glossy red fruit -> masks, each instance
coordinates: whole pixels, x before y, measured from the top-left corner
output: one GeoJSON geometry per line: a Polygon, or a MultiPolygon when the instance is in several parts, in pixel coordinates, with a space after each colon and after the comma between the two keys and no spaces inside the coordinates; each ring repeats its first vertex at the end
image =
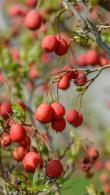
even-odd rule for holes
{"type": "Polygon", "coordinates": [[[41,104],[36,110],[35,113],[35,119],[41,122],[46,123],[50,122],[52,118],[53,114],[53,110],[50,104],[46,103],[41,104]]]}
{"type": "Polygon", "coordinates": [[[67,75],[64,75],[60,80],[58,83],[58,88],[64,90],[68,89],[70,86],[70,80],[67,75]]]}
{"type": "Polygon", "coordinates": [[[76,127],[80,127],[78,126],[82,125],[83,121],[83,117],[81,113],[78,113],[78,117],[77,120],[72,123],[73,126],[76,127]]]}
{"type": "Polygon", "coordinates": [[[97,51],[93,50],[90,50],[86,52],[86,64],[89,65],[96,66],[94,65],[99,65],[100,63],[100,59],[98,54],[97,51]]]}
{"type": "Polygon", "coordinates": [[[37,5],[38,1],[39,0],[26,0],[25,3],[28,7],[35,7],[37,5]]]}
{"type": "Polygon", "coordinates": [[[46,169],[46,176],[50,177],[51,178],[57,178],[61,176],[63,171],[63,167],[60,161],[61,160],[51,160],[47,162],[46,169]]]}
{"type": "Polygon", "coordinates": [[[62,70],[65,71],[70,71],[72,72],[68,72],[66,75],[67,76],[69,80],[74,79],[78,78],[77,77],[77,71],[74,69],[69,65],[65,66],[64,66],[62,70]]]}
{"type": "Polygon", "coordinates": [[[57,37],[58,44],[57,45],[57,49],[56,47],[55,53],[60,56],[65,55],[68,51],[69,46],[66,40],[61,38],[58,39],[57,37]]]}
{"type": "Polygon", "coordinates": [[[76,60],[77,61],[77,65],[80,66],[85,66],[90,65],[86,63],[86,54],[85,53],[80,55],[79,55],[76,60]]]}
{"type": "Polygon", "coordinates": [[[11,144],[11,140],[9,134],[7,133],[3,133],[3,134],[0,141],[1,145],[1,146],[6,147],[10,145],[11,144]]]}
{"type": "Polygon", "coordinates": [[[91,147],[89,149],[88,147],[87,153],[90,158],[91,158],[91,160],[95,162],[98,158],[99,157],[99,153],[95,148],[91,147]]]}
{"type": "Polygon", "coordinates": [[[12,108],[10,103],[9,102],[5,102],[1,104],[0,107],[0,116],[5,117],[3,118],[8,118],[12,111],[12,108]]]}
{"type": "Polygon", "coordinates": [[[31,30],[35,30],[39,29],[42,23],[42,18],[40,14],[40,13],[35,10],[31,10],[31,12],[30,10],[26,16],[25,15],[24,23],[27,28],[31,30]]]}
{"type": "Polygon", "coordinates": [[[33,151],[34,152],[28,152],[25,156],[23,160],[24,169],[27,171],[32,172],[34,172],[38,166],[39,167],[42,169],[43,167],[43,161],[41,157],[38,153],[33,151]]]}
{"type": "Polygon", "coordinates": [[[60,132],[64,130],[66,126],[66,122],[64,118],[60,118],[62,119],[54,120],[52,121],[51,124],[52,129],[56,131],[56,132],[60,132]]]}
{"type": "Polygon", "coordinates": [[[74,80],[75,85],[80,86],[81,86],[85,85],[87,81],[87,77],[85,73],[83,72],[79,72],[78,71],[76,80],[74,80]]]}
{"type": "Polygon", "coordinates": [[[105,65],[109,64],[109,62],[107,58],[105,57],[100,57],[100,64],[101,66],[105,66],[105,65]]]}
{"type": "Polygon", "coordinates": [[[51,104],[51,106],[53,110],[53,119],[58,119],[62,118],[65,114],[65,110],[64,106],[60,103],[59,102],[55,102],[51,104]]]}
{"type": "Polygon", "coordinates": [[[19,146],[15,148],[12,154],[14,159],[17,161],[22,161],[27,152],[25,148],[23,146],[19,146]]]}
{"type": "Polygon", "coordinates": [[[29,136],[26,136],[22,142],[20,142],[20,145],[24,147],[26,147],[30,146],[31,140],[29,136]]]}
{"type": "Polygon", "coordinates": [[[49,52],[52,52],[56,50],[58,43],[57,39],[55,35],[48,35],[45,37],[44,38],[42,41],[42,48],[49,52]]]}
{"type": "Polygon", "coordinates": [[[10,7],[9,11],[9,15],[12,16],[17,16],[21,15],[21,10],[19,6],[17,5],[12,5],[14,6],[10,7]]]}
{"type": "Polygon", "coordinates": [[[67,122],[71,124],[75,122],[77,120],[78,120],[79,115],[77,111],[75,109],[71,109],[67,111],[66,114],[66,118],[67,122]]]}
{"type": "Polygon", "coordinates": [[[20,142],[24,140],[26,136],[26,132],[24,127],[20,124],[13,124],[10,129],[10,135],[11,141],[16,142],[20,142]]]}

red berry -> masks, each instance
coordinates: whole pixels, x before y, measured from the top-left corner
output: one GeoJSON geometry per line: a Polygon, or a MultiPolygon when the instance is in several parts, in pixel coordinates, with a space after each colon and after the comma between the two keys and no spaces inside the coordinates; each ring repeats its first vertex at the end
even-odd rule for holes
{"type": "Polygon", "coordinates": [[[13,124],[10,129],[10,135],[11,141],[16,142],[20,142],[24,140],[26,135],[26,132],[24,127],[20,124],[13,124]]]}
{"type": "Polygon", "coordinates": [[[15,148],[12,154],[14,159],[17,161],[22,161],[24,157],[27,152],[25,148],[23,146],[19,146],[15,148]]]}
{"type": "Polygon", "coordinates": [[[20,142],[20,145],[26,147],[30,146],[30,144],[31,140],[29,136],[26,136],[22,142],[20,142]]]}
{"type": "Polygon", "coordinates": [[[53,119],[58,119],[62,118],[65,114],[65,110],[64,106],[60,103],[59,102],[55,102],[51,104],[51,106],[53,110],[53,119]]]}
{"type": "Polygon", "coordinates": [[[37,5],[38,1],[39,0],[26,0],[25,4],[29,7],[35,7],[37,5]]]}
{"type": "Polygon", "coordinates": [[[58,42],[57,47],[55,51],[56,54],[60,56],[65,55],[67,53],[68,49],[68,44],[66,40],[61,38],[57,39],[58,42]]]}
{"type": "Polygon", "coordinates": [[[95,50],[91,50],[87,52],[86,53],[86,64],[89,65],[93,65],[93,66],[101,64],[100,63],[100,59],[98,54],[95,50]]]}
{"type": "Polygon", "coordinates": [[[25,18],[24,23],[27,28],[31,30],[36,30],[40,28],[42,22],[42,18],[40,14],[40,13],[35,10],[30,10],[32,11],[29,11],[25,18]]]}
{"type": "Polygon", "coordinates": [[[47,123],[51,121],[53,113],[53,110],[50,104],[46,103],[41,104],[36,110],[35,113],[35,119],[41,122],[47,123]]]}
{"type": "Polygon", "coordinates": [[[81,124],[82,126],[83,121],[83,117],[81,113],[78,113],[78,117],[77,120],[72,123],[74,125],[72,126],[79,127],[81,124]]]}
{"type": "Polygon", "coordinates": [[[8,118],[10,114],[12,111],[11,104],[8,102],[4,102],[6,103],[2,103],[0,106],[0,115],[5,118],[8,118]]]}
{"type": "Polygon", "coordinates": [[[10,7],[9,11],[9,15],[12,16],[17,16],[21,15],[21,10],[19,6],[17,5],[12,5],[14,6],[10,7]]]}
{"type": "Polygon", "coordinates": [[[98,159],[99,155],[99,153],[95,148],[91,147],[89,149],[88,147],[87,153],[90,158],[94,161],[96,161],[98,159]]]}
{"type": "Polygon", "coordinates": [[[51,125],[54,131],[55,130],[56,132],[60,132],[64,130],[66,126],[66,122],[64,118],[60,118],[62,119],[54,120],[51,122],[51,125]]]}
{"type": "Polygon", "coordinates": [[[11,144],[11,140],[9,134],[5,133],[3,133],[3,134],[0,141],[1,145],[1,146],[6,147],[10,145],[11,144]]]}
{"type": "Polygon", "coordinates": [[[56,50],[58,43],[56,36],[52,35],[48,35],[45,37],[44,38],[42,41],[42,48],[49,52],[52,52],[56,50]]]}
{"type": "Polygon", "coordinates": [[[78,120],[79,114],[78,116],[78,112],[74,109],[72,109],[68,111],[67,110],[66,117],[67,122],[71,123],[71,124],[78,120]]]}
{"type": "Polygon", "coordinates": [[[63,67],[63,71],[72,71],[70,72],[69,72],[65,75],[67,76],[69,80],[74,79],[78,78],[77,77],[77,71],[74,69],[69,65],[63,67]]]}
{"type": "Polygon", "coordinates": [[[78,71],[76,80],[74,80],[75,85],[80,86],[81,86],[85,85],[87,81],[87,77],[85,73],[83,72],[79,72],[78,71]]]}
{"type": "Polygon", "coordinates": [[[86,54],[82,54],[78,56],[77,59],[77,65],[82,66],[87,66],[88,64],[86,62],[86,54]]]}
{"type": "Polygon", "coordinates": [[[109,64],[109,62],[107,58],[105,57],[100,57],[100,64],[101,66],[105,66],[105,65],[109,64]]]}
{"type": "Polygon", "coordinates": [[[67,75],[66,75],[62,77],[58,83],[58,88],[64,90],[68,89],[70,86],[70,80],[67,75]]]}
{"type": "Polygon", "coordinates": [[[28,152],[25,156],[23,160],[24,169],[27,171],[32,172],[36,171],[34,170],[39,166],[42,170],[43,166],[43,161],[40,155],[36,152],[28,152]]]}
{"type": "Polygon", "coordinates": [[[51,178],[57,178],[61,176],[63,171],[63,167],[60,161],[61,160],[51,160],[47,162],[46,169],[46,175],[51,178]]]}

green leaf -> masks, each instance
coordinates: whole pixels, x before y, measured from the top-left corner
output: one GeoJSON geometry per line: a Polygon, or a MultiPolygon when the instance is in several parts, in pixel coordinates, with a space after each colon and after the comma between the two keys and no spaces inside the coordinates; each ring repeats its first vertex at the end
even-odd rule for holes
{"type": "Polygon", "coordinates": [[[13,115],[11,116],[15,119],[17,119],[21,121],[22,122],[26,121],[25,120],[25,113],[22,107],[18,104],[13,104],[12,107],[13,115]]]}
{"type": "Polygon", "coordinates": [[[84,92],[85,88],[86,87],[77,87],[75,90],[80,93],[84,92]]]}

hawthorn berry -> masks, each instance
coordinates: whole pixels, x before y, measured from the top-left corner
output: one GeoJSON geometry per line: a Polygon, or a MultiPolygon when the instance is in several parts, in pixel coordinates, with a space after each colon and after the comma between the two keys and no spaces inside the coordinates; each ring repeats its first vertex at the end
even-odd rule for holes
{"type": "Polygon", "coordinates": [[[46,103],[44,103],[40,105],[39,106],[36,110],[35,113],[35,119],[41,122],[46,123],[50,122],[52,118],[53,114],[53,110],[50,104],[46,103]]]}
{"type": "Polygon", "coordinates": [[[76,60],[78,66],[87,66],[88,64],[86,62],[86,54],[84,54],[86,53],[79,55],[76,60]]]}
{"type": "Polygon", "coordinates": [[[6,147],[10,145],[11,143],[10,135],[7,133],[3,133],[3,134],[0,141],[1,145],[1,146],[6,147]]]}
{"type": "Polygon", "coordinates": [[[78,117],[77,120],[72,123],[73,126],[78,127],[81,125],[82,125],[83,121],[83,117],[81,113],[78,113],[78,117]]]}
{"type": "Polygon", "coordinates": [[[65,55],[67,53],[69,46],[66,40],[62,38],[57,38],[58,44],[57,45],[57,49],[56,47],[55,53],[59,56],[65,55]]]}
{"type": "Polygon", "coordinates": [[[17,5],[13,5],[13,6],[9,8],[9,15],[12,16],[17,16],[21,15],[21,10],[19,6],[17,5]]]}
{"type": "Polygon", "coordinates": [[[66,122],[64,118],[60,118],[62,119],[53,120],[51,123],[51,125],[52,129],[56,131],[56,132],[60,132],[64,130],[66,126],[66,122]]]}
{"type": "Polygon", "coordinates": [[[42,41],[42,48],[49,52],[52,52],[56,50],[58,43],[57,39],[55,35],[48,35],[45,37],[44,38],[42,41]]]}
{"type": "Polygon", "coordinates": [[[86,52],[86,64],[89,65],[95,66],[96,65],[100,64],[100,59],[98,53],[94,50],[90,50],[86,52]]]}
{"type": "Polygon", "coordinates": [[[26,147],[30,146],[31,140],[29,136],[25,136],[24,140],[20,142],[20,145],[24,147],[26,147]]]}
{"type": "Polygon", "coordinates": [[[28,152],[25,156],[23,160],[24,169],[27,171],[32,172],[34,172],[38,166],[39,167],[42,169],[43,167],[43,161],[41,157],[37,152],[33,151],[34,152],[28,152]]]}
{"type": "Polygon", "coordinates": [[[55,102],[51,104],[51,106],[53,110],[53,118],[51,119],[58,119],[62,118],[65,114],[65,110],[64,106],[60,103],[59,102],[55,102]]]}
{"type": "Polygon", "coordinates": [[[81,86],[85,85],[87,81],[87,77],[85,73],[83,72],[77,72],[77,77],[74,81],[75,85],[80,86],[81,86]]]}
{"type": "Polygon", "coordinates": [[[38,1],[39,0],[26,0],[25,3],[28,7],[35,7],[37,5],[38,1]]]}
{"type": "Polygon", "coordinates": [[[22,161],[24,157],[27,152],[27,151],[23,146],[19,146],[15,148],[12,153],[13,158],[17,161],[22,161]]]}
{"type": "Polygon", "coordinates": [[[60,80],[58,83],[58,88],[64,90],[68,89],[70,86],[70,80],[67,75],[64,75],[60,80]]]}
{"type": "Polygon", "coordinates": [[[20,124],[12,124],[11,128],[10,129],[10,135],[11,141],[16,142],[20,142],[24,140],[26,136],[26,131],[24,127],[20,124]]]}
{"type": "Polygon", "coordinates": [[[0,107],[0,115],[5,118],[8,118],[12,111],[12,108],[11,103],[7,102],[5,102],[1,104],[0,107]]]}
{"type": "Polygon", "coordinates": [[[75,122],[78,118],[79,117],[78,113],[75,109],[71,109],[67,111],[66,114],[66,118],[67,122],[69,122],[71,124],[75,122]]]}
{"type": "Polygon", "coordinates": [[[61,160],[51,160],[47,162],[46,169],[46,176],[50,177],[51,178],[57,178],[61,176],[63,171],[63,167],[60,161],[61,160]]]}
{"type": "Polygon", "coordinates": [[[99,155],[99,153],[95,148],[91,147],[89,149],[88,147],[87,153],[89,157],[90,157],[93,162],[94,162],[98,159],[99,155]]]}
{"type": "Polygon", "coordinates": [[[70,71],[72,72],[68,72],[66,75],[67,76],[69,80],[74,79],[78,78],[77,77],[77,71],[74,69],[69,65],[65,66],[64,66],[62,70],[65,71],[70,71]]]}
{"type": "Polygon", "coordinates": [[[25,17],[24,22],[24,23],[27,28],[31,30],[35,30],[39,29],[42,23],[42,18],[39,12],[35,10],[30,10],[32,11],[29,11],[25,17]]]}

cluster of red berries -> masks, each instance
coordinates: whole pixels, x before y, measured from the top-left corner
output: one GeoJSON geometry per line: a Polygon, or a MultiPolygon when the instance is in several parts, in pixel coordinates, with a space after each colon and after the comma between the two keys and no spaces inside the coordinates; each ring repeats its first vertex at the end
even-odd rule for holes
{"type": "Polygon", "coordinates": [[[67,41],[63,38],[57,35],[56,36],[54,35],[47,35],[47,37],[46,35],[42,41],[42,47],[45,51],[50,52],[54,52],[59,56],[61,56],[67,53],[69,46],[67,41]]]}
{"type": "Polygon", "coordinates": [[[84,72],[80,71],[78,71],[75,69],[74,69],[69,65],[66,66],[65,65],[61,71],[66,71],[69,73],[65,73],[59,81],[57,86],[58,86],[59,89],[65,90],[69,88],[70,86],[71,79],[72,80],[74,80],[74,84],[77,86],[82,86],[86,84],[87,82],[87,76],[84,72]]]}
{"type": "Polygon", "coordinates": [[[51,125],[52,129],[56,131],[56,132],[60,132],[64,130],[66,126],[66,121],[67,119],[67,122],[71,124],[76,127],[80,126],[82,124],[83,120],[82,114],[77,112],[75,109],[72,109],[66,112],[66,116],[66,120],[64,119],[65,112],[65,108],[64,107],[61,103],[57,102],[55,102],[51,104],[45,103],[44,103],[38,106],[38,107],[35,112],[35,119],[42,123],[50,123],[51,121],[51,125]]]}
{"type": "Polygon", "coordinates": [[[86,172],[88,176],[91,175],[92,175],[91,172],[91,170],[98,159],[99,157],[99,153],[95,148],[91,147],[89,148],[88,148],[87,152],[87,156],[81,159],[81,169],[85,172],[86,172]]]}
{"type": "MultiPolygon", "coordinates": [[[[8,127],[9,131],[3,132],[3,133],[0,140],[1,147],[5,148],[9,146],[13,143],[17,143],[19,145],[12,151],[12,155],[15,160],[19,162],[23,161],[23,165],[25,170],[30,172],[34,172],[38,166],[41,170],[43,167],[43,159],[35,148],[31,147],[31,140],[27,133],[25,126],[21,124],[17,123],[16,123],[10,119],[10,120],[8,127]],[[29,149],[31,148],[31,150],[29,149]]],[[[46,173],[47,176],[51,178],[56,178],[61,176],[63,171],[63,167],[60,161],[61,160],[57,160],[53,159],[55,160],[50,160],[48,161],[45,169],[46,173]]],[[[6,102],[0,105],[0,116],[5,117],[3,118],[7,120],[12,112],[12,106],[10,103],[6,102]]],[[[54,105],[53,106],[54,108],[54,105]]]]}
{"type": "MultiPolygon", "coordinates": [[[[43,167],[43,160],[42,158],[36,149],[33,148],[33,151],[30,151],[30,145],[31,141],[29,136],[26,135],[26,131],[24,127],[20,124],[13,124],[10,129],[9,135],[8,133],[3,133],[2,137],[1,138],[1,146],[4,147],[8,147],[11,143],[15,142],[19,144],[14,150],[13,149],[12,155],[15,160],[19,162],[22,161],[25,170],[31,172],[35,172],[35,171],[38,166],[41,170],[43,167]]],[[[61,160],[49,160],[47,163],[45,171],[46,171],[46,175],[51,178],[56,178],[61,176],[63,171],[63,167],[60,161],[61,160]]]]}
{"type": "Polygon", "coordinates": [[[26,0],[25,3],[25,5],[29,7],[29,8],[33,8],[30,10],[29,9],[19,6],[21,5],[13,5],[9,10],[9,15],[12,16],[23,16],[24,18],[24,24],[26,27],[27,28],[31,30],[36,30],[40,28],[43,21],[43,19],[41,13],[35,9],[36,6],[38,2],[38,0],[26,0]]]}
{"type": "MultiPolygon", "coordinates": [[[[76,65],[81,66],[90,66],[88,65],[94,66],[98,65],[103,66],[109,64],[109,60],[110,61],[107,57],[105,52],[103,52],[100,54],[95,50],[90,50],[84,53],[79,55],[76,59],[76,65]]],[[[70,62],[74,64],[75,62],[74,58],[72,57],[70,60],[70,62]]]]}

